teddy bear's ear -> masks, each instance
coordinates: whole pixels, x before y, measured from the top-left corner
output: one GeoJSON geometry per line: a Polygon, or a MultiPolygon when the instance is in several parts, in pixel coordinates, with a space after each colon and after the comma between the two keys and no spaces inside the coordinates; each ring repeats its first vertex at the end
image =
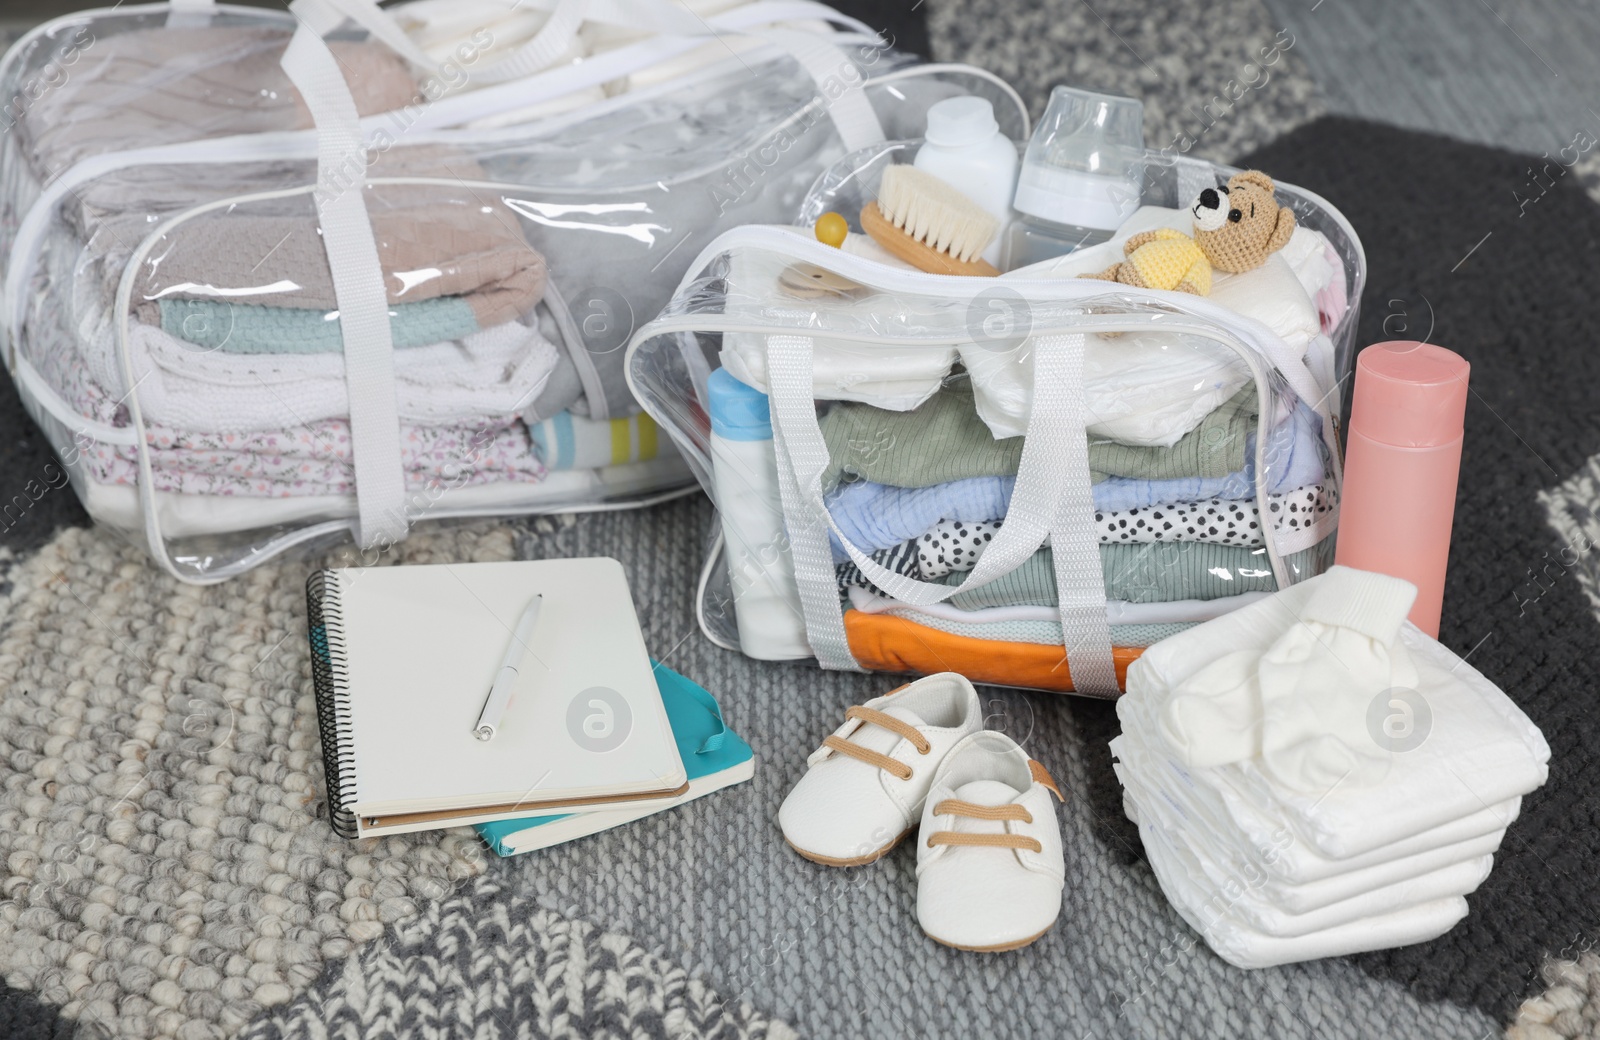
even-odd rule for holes
{"type": "Polygon", "coordinates": [[[1276,222],[1272,233],[1267,243],[1267,252],[1274,252],[1284,247],[1289,241],[1297,224],[1292,210],[1285,206],[1279,208],[1276,222]]]}
{"type": "Polygon", "coordinates": [[[1275,193],[1275,185],[1271,177],[1259,170],[1247,170],[1235,175],[1230,181],[1230,185],[1237,184],[1251,184],[1261,188],[1269,195],[1275,193]]]}

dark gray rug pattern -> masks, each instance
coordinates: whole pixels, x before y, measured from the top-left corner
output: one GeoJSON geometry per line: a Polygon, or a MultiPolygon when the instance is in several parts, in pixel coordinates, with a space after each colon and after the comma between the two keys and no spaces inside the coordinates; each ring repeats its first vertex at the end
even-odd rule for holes
{"type": "Polygon", "coordinates": [[[342,962],[334,962],[308,991],[239,1034],[241,1040],[326,1040],[345,1037],[379,1040],[419,1037],[472,1037],[478,1040],[545,1036],[557,1040],[622,1037],[656,1040],[794,1040],[798,1033],[742,1004],[728,1001],[673,962],[643,949],[629,938],[540,908],[526,888],[479,878],[342,962]]]}
{"type": "Polygon", "coordinates": [[[1600,454],[1600,420],[1593,389],[1600,381],[1600,355],[1588,347],[1600,334],[1600,317],[1592,305],[1592,265],[1600,260],[1600,209],[1576,180],[1556,184],[1536,207],[1521,210],[1508,191],[1526,175],[1527,157],[1356,121],[1331,119],[1269,146],[1255,157],[1264,167],[1339,201],[1366,244],[1371,273],[1362,318],[1361,341],[1381,340],[1402,308],[1422,335],[1416,316],[1431,314],[1431,340],[1462,353],[1474,367],[1441,640],[1506,690],[1545,733],[1552,747],[1549,782],[1527,798],[1484,886],[1468,900],[1473,912],[1455,930],[1435,942],[1356,958],[1366,971],[1403,982],[1422,999],[1460,1001],[1502,1018],[1544,984],[1537,972],[1546,955],[1570,956],[1600,940],[1600,804],[1593,797],[1600,776],[1600,717],[1588,692],[1600,686],[1600,628],[1590,600],[1570,567],[1545,570],[1565,547],[1541,500],[1600,454]]]}

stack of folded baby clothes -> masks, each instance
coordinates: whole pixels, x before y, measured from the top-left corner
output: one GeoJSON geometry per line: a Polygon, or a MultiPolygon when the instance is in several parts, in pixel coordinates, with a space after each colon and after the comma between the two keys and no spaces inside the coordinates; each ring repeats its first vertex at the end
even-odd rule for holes
{"type": "Polygon", "coordinates": [[[1129,817],[1138,824],[1151,865],[1169,901],[1220,957],[1240,967],[1260,967],[1410,944],[1440,936],[1468,913],[1465,897],[1481,883],[1522,798],[1546,780],[1549,749],[1539,731],[1505,694],[1449,650],[1405,621],[1416,589],[1400,579],[1335,566],[1327,573],[1152,647],[1128,672],[1128,693],[1117,703],[1123,733],[1111,743],[1129,817]]]}
{"type": "MultiPolygon", "coordinates": [[[[727,317],[763,321],[771,301],[792,301],[817,325],[811,346],[812,389],[828,459],[821,486],[834,527],[833,555],[849,652],[864,669],[929,674],[953,669],[978,682],[1066,691],[1074,688],[1066,662],[1052,550],[1047,546],[1000,579],[957,591],[936,605],[912,605],[887,593],[864,575],[843,540],[877,564],[912,580],[961,585],[1006,519],[1033,410],[1033,347],[1027,337],[912,344],[832,332],[932,328],[925,301],[885,292],[817,292],[780,253],[736,249],[728,259],[727,317]]],[[[1096,530],[1118,681],[1132,661],[1154,643],[1276,591],[1274,553],[1293,583],[1331,566],[1339,483],[1315,401],[1297,399],[1280,372],[1268,371],[1261,382],[1239,354],[1215,341],[1152,324],[1135,332],[1083,335],[1081,388],[1096,530]]],[[[1345,267],[1325,235],[1298,226],[1286,246],[1253,271],[1215,276],[1211,301],[1263,326],[1320,386],[1335,387],[1332,337],[1349,316],[1345,267]]],[[[1084,270],[1039,265],[1011,275],[1059,278],[1101,269],[1135,231],[1193,226],[1188,209],[1142,207],[1109,245],[1069,253],[1084,270]]],[[[727,331],[718,360],[731,377],[770,393],[766,335],[727,331]]]]}
{"type": "MultiPolygon", "coordinates": [[[[1260,422],[1257,388],[1246,373],[1160,341],[1091,339],[1090,408],[1103,419],[1089,428],[1089,457],[1098,537],[1116,661],[1121,672],[1146,646],[1276,590],[1257,502],[1257,436],[1266,436],[1264,480],[1277,548],[1295,579],[1321,572],[1331,561],[1331,531],[1338,497],[1328,474],[1318,415],[1292,398],[1273,423],[1260,422]],[[1166,381],[1183,387],[1164,408],[1157,393],[1122,395],[1119,381],[1093,379],[1094,362],[1114,352],[1136,369],[1142,351],[1160,359],[1166,381]],[[1197,394],[1189,369],[1207,372],[1214,384],[1197,394]]],[[[831,463],[823,478],[830,512],[845,539],[888,569],[918,580],[956,584],[964,579],[1005,521],[1025,438],[997,436],[984,415],[984,386],[957,369],[934,396],[910,411],[893,411],[858,402],[835,402],[820,420],[831,463]]],[[[834,549],[851,652],[866,667],[927,672],[954,668],[981,682],[1069,690],[1051,549],[1043,548],[1011,573],[933,606],[911,607],[884,594],[864,577],[835,537],[834,549]]],[[[1125,377],[1154,382],[1149,370],[1125,377]]]]}
{"type": "MultiPolygon", "coordinates": [[[[260,501],[251,523],[296,518],[318,500],[349,498],[355,488],[342,326],[316,202],[302,187],[316,183],[315,162],[275,158],[251,163],[117,167],[68,194],[44,238],[30,360],[50,387],[88,421],[128,427],[134,394],[144,423],[150,469],[144,478],[132,439],[80,438],[90,492],[149,484],[204,515],[222,497],[260,501]],[[44,285],[72,285],[71,312],[57,314],[44,285]],[[126,311],[114,305],[126,271],[130,273],[126,311]],[[256,197],[206,209],[206,203],[252,194],[256,197]],[[146,236],[179,215],[153,242],[146,236]]],[[[403,143],[369,153],[363,193],[387,295],[403,476],[411,491],[465,488],[529,503],[529,484],[558,491],[583,484],[570,457],[559,463],[536,450],[527,423],[562,416],[585,423],[586,403],[572,355],[582,352],[546,304],[547,263],[524,236],[522,221],[496,194],[469,187],[487,174],[471,156],[447,145],[403,143]]],[[[291,29],[218,26],[127,32],[95,45],[86,68],[19,118],[15,177],[41,184],[108,152],[252,132],[310,128],[311,116],[279,64],[291,29]]],[[[406,63],[377,42],[334,41],[331,45],[361,116],[393,111],[422,99],[406,63]]],[[[660,445],[618,440],[607,427],[603,460],[583,466],[593,472],[655,458],[660,445]]]]}

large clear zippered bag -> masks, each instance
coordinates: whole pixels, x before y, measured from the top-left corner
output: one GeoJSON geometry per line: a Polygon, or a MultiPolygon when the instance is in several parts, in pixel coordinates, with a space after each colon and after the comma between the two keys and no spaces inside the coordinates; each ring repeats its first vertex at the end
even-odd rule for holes
{"type": "Polygon", "coordinates": [[[290,550],[307,554],[350,539],[374,558],[424,520],[638,506],[692,490],[692,469],[630,397],[621,366],[628,334],[667,301],[689,261],[722,229],[791,215],[819,174],[850,150],[911,133],[934,102],[964,92],[990,97],[1008,133],[1026,133],[1024,106],[1001,80],[968,66],[924,65],[887,47],[864,25],[808,0],[760,0],[708,15],[667,0],[473,0],[459,8],[540,12],[539,32],[497,40],[502,21],[475,32],[436,0],[380,10],[371,0],[297,0],[290,13],[187,0],[81,12],[33,29],[0,60],[0,89],[17,98],[0,151],[0,239],[8,369],[92,518],[145,545],[159,565],[185,581],[218,582],[290,550]],[[444,23],[462,42],[440,57],[407,32],[444,23]],[[593,33],[621,38],[575,61],[593,33]]]}
{"type": "MultiPolygon", "coordinates": [[[[1336,208],[1314,194],[1280,182],[1275,196],[1296,215],[1296,238],[1259,278],[1221,276],[1211,298],[1024,271],[993,278],[942,276],[888,266],[858,244],[854,219],[889,163],[910,161],[915,140],[865,149],[840,160],[809,193],[795,226],[753,226],[730,230],[703,250],[664,313],[633,336],[626,371],[636,396],[673,438],[720,511],[697,594],[701,627],[713,643],[763,659],[814,659],[824,668],[919,673],[953,669],[983,683],[1111,696],[1120,689],[1127,667],[1149,643],[1331,566],[1340,480],[1339,385],[1350,364],[1366,263],[1356,234],[1336,208]],[[845,249],[816,242],[809,225],[829,210],[853,220],[845,249]]],[[[1116,238],[1082,260],[1115,255],[1130,230],[1173,220],[1204,187],[1225,183],[1236,169],[1150,153],[1140,209],[1116,238]]]]}

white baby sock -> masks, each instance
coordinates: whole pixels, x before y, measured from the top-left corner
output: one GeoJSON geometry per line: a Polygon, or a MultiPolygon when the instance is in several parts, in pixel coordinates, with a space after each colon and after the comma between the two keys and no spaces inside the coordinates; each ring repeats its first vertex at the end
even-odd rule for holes
{"type": "Polygon", "coordinates": [[[1339,783],[1371,784],[1387,773],[1391,750],[1369,726],[1369,710],[1375,699],[1392,689],[1414,690],[1419,679],[1410,658],[1397,636],[1415,597],[1415,587],[1399,578],[1337,566],[1328,572],[1302,612],[1300,623],[1289,628],[1260,659],[1258,672],[1262,703],[1261,748],[1263,771],[1288,786],[1302,791],[1324,791],[1339,783]]]}
{"type": "Polygon", "coordinates": [[[1255,650],[1229,652],[1178,684],[1160,718],[1161,735],[1190,768],[1222,765],[1256,756],[1260,753],[1261,689],[1256,668],[1261,655],[1255,650]]]}
{"type": "Polygon", "coordinates": [[[1297,621],[1264,652],[1240,650],[1222,656],[1178,684],[1161,714],[1161,734],[1188,767],[1207,767],[1260,758],[1264,771],[1284,784],[1301,791],[1324,790],[1347,780],[1361,784],[1382,777],[1390,752],[1368,729],[1368,710],[1374,699],[1391,688],[1412,688],[1419,679],[1397,635],[1415,596],[1415,587],[1400,579],[1336,566],[1323,576],[1297,621]]]}

